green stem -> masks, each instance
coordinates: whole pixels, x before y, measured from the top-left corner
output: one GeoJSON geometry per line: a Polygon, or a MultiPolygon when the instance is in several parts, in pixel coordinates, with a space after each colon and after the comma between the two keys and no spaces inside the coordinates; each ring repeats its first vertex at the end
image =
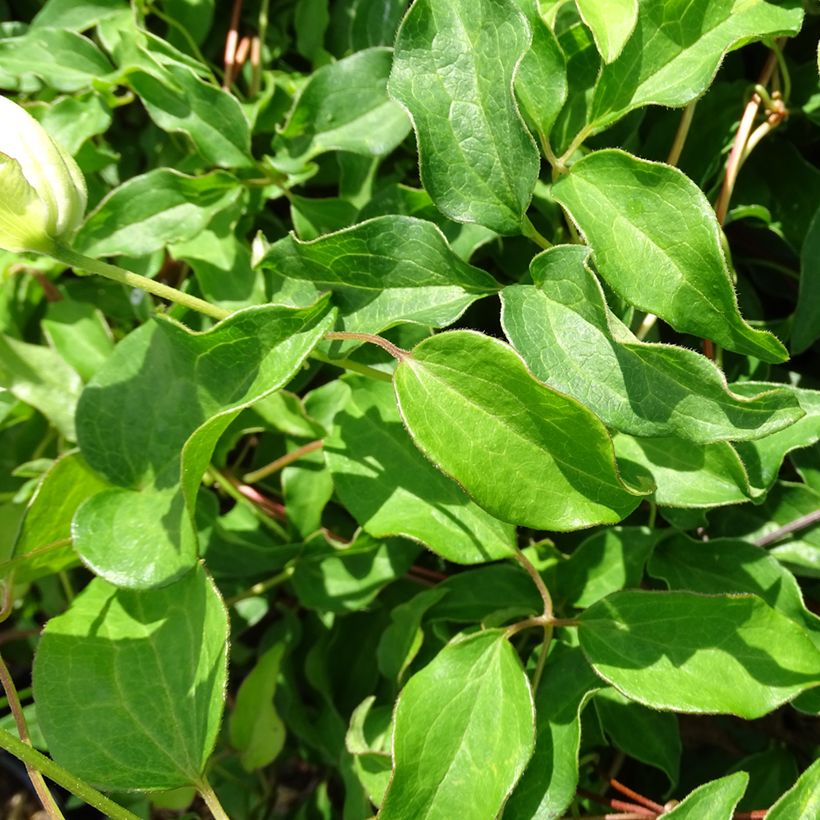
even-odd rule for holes
{"type": "Polygon", "coordinates": [[[291,578],[295,571],[295,566],[290,566],[268,579],[257,583],[240,593],[224,600],[225,606],[230,608],[241,601],[251,597],[259,596],[285,582],[291,578]]]}
{"type": "Polygon", "coordinates": [[[384,381],[393,383],[391,374],[346,358],[336,359],[328,357],[314,349],[309,356],[313,359],[345,370],[358,373],[372,379],[384,381]]]}
{"type": "Polygon", "coordinates": [[[550,621],[553,617],[553,605],[551,596],[540,574],[534,566],[520,549],[516,549],[515,556],[516,559],[530,576],[538,590],[543,602],[544,607],[543,612],[543,618],[550,621]]]}
{"type": "Polygon", "coordinates": [[[687,137],[690,129],[697,101],[693,101],[686,106],[681,117],[677,131],[667,159],[667,165],[676,166],[679,160],[687,137]]]}
{"type": "Polygon", "coordinates": [[[50,253],[55,259],[72,267],[102,276],[124,285],[141,289],[169,301],[179,304],[217,320],[222,320],[229,316],[230,312],[177,289],[111,264],[94,259],[63,245],[56,245],[50,253]]]}
{"type": "Polygon", "coordinates": [[[258,520],[286,543],[290,540],[288,534],[280,525],[237,489],[233,482],[212,465],[208,469],[208,473],[226,494],[230,496],[235,502],[244,506],[251,511],[258,520]]]}
{"type": "Polygon", "coordinates": [[[221,804],[215,792],[214,792],[206,778],[196,787],[212,814],[215,820],[230,820],[230,819],[221,804]]]}
{"type": "Polygon", "coordinates": [[[0,729],[0,748],[4,749],[16,757],[28,766],[32,766],[55,783],[61,786],[113,820],[139,820],[137,815],[120,806],[46,756],[20,740],[4,729],[0,729]]]}
{"type": "Polygon", "coordinates": [[[257,482],[272,475],[306,455],[323,447],[323,441],[319,439],[295,449],[261,468],[243,475],[242,481],[247,484],[252,484],[257,482]]]}
{"type": "Polygon", "coordinates": [[[522,235],[530,239],[543,249],[548,249],[554,246],[537,230],[528,217],[525,214],[522,220],[522,235]]]}

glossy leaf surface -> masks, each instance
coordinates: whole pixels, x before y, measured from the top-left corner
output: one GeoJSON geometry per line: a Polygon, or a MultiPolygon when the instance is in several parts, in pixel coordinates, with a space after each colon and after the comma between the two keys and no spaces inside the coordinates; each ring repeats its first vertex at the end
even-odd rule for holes
{"type": "Polygon", "coordinates": [[[771,362],[785,361],[788,352],[771,333],[752,329],[740,315],[720,241],[718,223],[704,194],[682,172],[663,164],[646,162],[619,150],[601,150],[574,164],[569,174],[558,181],[553,188],[555,198],[567,208],[591,246],[596,267],[615,292],[635,306],[663,318],[677,330],[709,338],[727,348],[771,362]]]}
{"type": "Polygon", "coordinates": [[[529,268],[536,286],[516,285],[502,291],[502,322],[507,336],[539,380],[576,398],[595,413],[610,427],[638,436],[674,436],[705,444],[713,441],[755,439],[789,426],[804,414],[794,395],[773,385],[761,386],[758,397],[747,388],[741,396],[730,391],[721,372],[706,357],[674,345],[641,343],[608,309],[600,285],[586,266],[588,250],[579,246],[558,246],[536,257],[529,268]]]}
{"type": "Polygon", "coordinates": [[[735,809],[746,789],[749,779],[748,773],[742,771],[705,784],[695,789],[677,806],[666,814],[674,820],[693,820],[707,816],[716,820],[730,820],[734,815],[735,809]]]}
{"type": "Polygon", "coordinates": [[[417,135],[421,180],[440,210],[458,222],[476,222],[503,234],[518,234],[538,173],[537,149],[518,113],[513,92],[513,80],[517,64],[528,49],[531,38],[527,22],[512,0],[416,0],[401,24],[395,46],[394,62],[388,92],[408,110],[417,135]]]}

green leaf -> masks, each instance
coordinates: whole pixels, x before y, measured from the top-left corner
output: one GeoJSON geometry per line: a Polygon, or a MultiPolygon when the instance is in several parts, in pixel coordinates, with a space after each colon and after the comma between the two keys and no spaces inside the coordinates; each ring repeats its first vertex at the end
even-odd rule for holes
{"type": "Polygon", "coordinates": [[[239,751],[240,761],[247,772],[262,768],[275,760],[282,749],[285,739],[285,728],[273,705],[280,665],[286,646],[284,642],[278,642],[264,652],[242,682],[236,694],[234,709],[230,714],[229,728],[232,746],[239,751]]]}
{"type": "Polygon", "coordinates": [[[320,551],[317,555],[306,554],[300,560],[291,580],[302,605],[324,612],[350,612],[366,608],[385,586],[405,574],[417,556],[420,548],[397,537],[381,542],[365,533],[359,533],[351,545],[340,548],[330,546],[325,536],[320,534],[307,543],[307,548],[320,551]]]}
{"type": "Polygon", "coordinates": [[[532,125],[535,132],[543,139],[547,138],[554,122],[567,98],[567,74],[566,59],[555,36],[539,13],[537,0],[515,0],[527,19],[532,35],[532,43],[519,65],[514,84],[516,95],[521,105],[524,116],[532,125]]]}
{"type": "Polygon", "coordinates": [[[696,713],[731,713],[750,720],[764,715],[820,681],[820,653],[803,629],[753,595],[704,596],[686,592],[617,592],[598,602],[580,615],[579,637],[582,649],[597,673],[629,698],[653,708],[696,713]]]}
{"type": "Polygon", "coordinates": [[[809,348],[820,336],[820,208],[818,208],[811,223],[802,245],[801,256],[800,291],[792,327],[791,348],[793,354],[800,353],[809,348]]]}
{"type": "Polygon", "coordinates": [[[743,396],[752,396],[758,392],[775,388],[790,391],[805,413],[803,417],[785,429],[770,433],[754,441],[735,442],[734,446],[743,461],[749,475],[752,487],[757,491],[766,491],[774,484],[785,456],[794,450],[812,446],[820,439],[820,391],[797,388],[793,386],[750,381],[732,385],[730,389],[743,396]]]}
{"type": "Polygon", "coordinates": [[[110,486],[92,471],[78,453],[73,452],[59,458],[44,476],[30,502],[18,534],[11,560],[0,565],[0,576],[4,576],[13,569],[15,583],[22,583],[61,571],[77,562],[77,556],[71,544],[71,520],[78,506],[89,497],[110,486]]]}
{"type": "Polygon", "coordinates": [[[454,642],[445,647],[428,666],[412,677],[402,691],[396,707],[393,741],[394,773],[379,815],[384,820],[421,820],[450,817],[455,806],[463,820],[480,820],[497,814],[521,774],[532,752],[534,735],[532,694],[517,655],[501,630],[488,630],[454,642]]]}
{"type": "Polygon", "coordinates": [[[671,589],[682,589],[709,594],[734,593],[753,593],[803,627],[820,648],[820,619],[807,610],[799,587],[794,577],[771,555],[764,549],[740,540],[718,538],[706,542],[693,540],[679,534],[663,540],[655,549],[648,568],[650,574],[664,580],[671,589]]]}
{"type": "Polygon", "coordinates": [[[595,694],[594,703],[603,729],[615,746],[629,756],[659,769],[665,773],[673,788],[678,781],[681,753],[681,742],[676,715],[649,709],[630,701],[613,688],[606,688],[595,694]]]}
{"type": "Polygon", "coordinates": [[[98,93],[92,92],[88,94],[62,97],[43,109],[33,109],[29,112],[38,119],[51,136],[60,146],[73,155],[77,154],[85,141],[91,137],[103,133],[110,127],[112,119],[111,111],[108,105],[98,93]]]}
{"type": "Polygon", "coordinates": [[[67,299],[62,300],[49,303],[45,317],[41,323],[44,334],[52,348],[58,352],[65,362],[72,366],[86,382],[102,366],[114,347],[110,330],[101,311],[92,305],[67,299]]]}
{"type": "Polygon", "coordinates": [[[544,668],[541,682],[535,697],[536,717],[536,741],[534,753],[521,779],[510,798],[503,815],[505,820],[518,820],[522,818],[552,818],[560,816],[569,805],[578,785],[578,758],[581,735],[581,712],[593,694],[601,688],[601,681],[593,672],[579,648],[556,643],[552,648],[544,668]]]}
{"type": "Polygon", "coordinates": [[[440,472],[420,454],[403,427],[390,384],[352,377],[347,382],[352,389],[347,405],[335,417],[332,431],[325,441],[324,453],[340,500],[366,531],[377,537],[399,535],[419,541],[446,559],[460,563],[478,563],[512,556],[515,548],[514,526],[498,521],[473,502],[456,483],[440,472]]]}
{"type": "Polygon", "coordinates": [[[250,308],[234,314],[205,333],[194,333],[168,319],[155,319],[124,339],[84,391],[78,409],[79,447],[90,465],[119,488],[93,497],[78,510],[74,523],[75,546],[85,562],[116,584],[143,587],[168,582],[190,568],[196,559],[196,535],[192,524],[198,487],[217,439],[239,411],[284,385],[293,375],[333,321],[325,300],[310,308],[298,310],[273,305],[250,308]]]}
{"type": "Polygon", "coordinates": [[[751,328],[741,317],[721,246],[720,230],[712,208],[701,190],[679,170],[663,164],[644,161],[617,149],[593,152],[578,162],[553,187],[553,195],[569,211],[591,245],[596,268],[616,293],[639,309],[657,314],[678,331],[710,338],[726,348],[771,362],[782,362],[789,357],[784,347],[772,334],[751,328]]]}
{"type": "Polygon", "coordinates": [[[65,613],[49,620],[40,640],[33,671],[34,698],[40,725],[53,758],[79,778],[106,789],[133,790],[159,790],[199,784],[219,730],[226,677],[227,613],[216,589],[200,566],[169,587],[147,591],[126,591],[94,578],[65,613]]]}
{"type": "Polygon", "coordinates": [[[202,157],[211,164],[227,168],[237,167],[244,168],[253,166],[250,149],[250,128],[241,107],[235,97],[223,90],[202,80],[186,66],[156,64],[148,70],[137,70],[129,72],[127,79],[130,86],[141,98],[149,115],[159,127],[168,132],[187,134],[202,157]]]}
{"type": "Polygon", "coordinates": [[[42,79],[46,85],[60,92],[72,92],[91,87],[93,81],[111,74],[113,68],[104,55],[91,40],[75,32],[54,28],[37,27],[22,36],[0,40],[0,64],[4,72],[19,80],[33,74],[42,79]]]}
{"type": "Polygon", "coordinates": [[[371,48],[321,68],[311,76],[298,98],[276,145],[282,148],[281,157],[276,158],[290,168],[300,166],[319,154],[330,151],[344,151],[371,156],[384,156],[396,148],[409,133],[410,125],[404,111],[387,96],[387,82],[392,60],[392,50],[388,48],[371,48]]]}
{"type": "Polygon", "coordinates": [[[580,246],[558,246],[535,257],[529,268],[536,287],[525,285],[506,287],[502,293],[502,323],[506,335],[538,379],[582,402],[610,427],[637,436],[675,436],[702,444],[723,440],[759,438],[791,425],[804,414],[796,397],[789,389],[762,384],[757,391],[747,388],[739,395],[730,391],[720,370],[704,356],[673,345],[641,343],[608,308],[601,287],[586,265],[588,249],[580,246]]]}
{"type": "Polygon", "coordinates": [[[487,512],[504,521],[546,530],[573,530],[601,523],[617,523],[638,505],[642,491],[623,484],[616,465],[611,440],[600,421],[575,401],[538,383],[513,351],[498,340],[469,331],[457,331],[434,336],[418,344],[410,354],[402,355],[393,380],[402,417],[415,443],[435,465],[454,478],[487,512]]]}
{"type": "Polygon", "coordinates": [[[741,771],[705,784],[695,789],[678,805],[664,815],[675,820],[699,820],[707,816],[712,820],[731,820],[734,816],[735,809],[746,789],[749,778],[747,773],[741,771]]]}
{"type": "Polygon", "coordinates": [[[820,812],[820,761],[816,761],[803,772],[792,788],[782,795],[766,814],[767,820],[791,820],[791,818],[807,818],[816,817],[820,812]]]}
{"type": "Polygon", "coordinates": [[[605,63],[612,63],[620,54],[635,29],[639,11],[639,0],[587,0],[576,0],[579,12],[586,25],[591,29],[598,49],[605,63]]]}
{"type": "Polygon", "coordinates": [[[75,370],[55,351],[43,346],[31,344],[0,334],[0,388],[7,390],[18,399],[40,411],[70,442],[76,440],[74,414],[82,386],[81,379],[75,370]]]}
{"type": "Polygon", "coordinates": [[[266,271],[271,301],[315,301],[319,294],[330,290],[340,313],[340,327],[347,331],[377,333],[401,322],[413,322],[427,326],[444,327],[455,321],[475,299],[497,292],[498,286],[490,275],[462,261],[452,252],[440,230],[432,223],[410,217],[390,215],[375,218],[310,242],[302,242],[291,234],[271,246],[261,263],[266,271]]]}
{"type": "Polygon", "coordinates": [[[128,6],[125,0],[47,0],[31,22],[32,27],[63,29],[73,31],[82,31],[92,27],[108,17],[117,15],[128,6]]]}
{"type": "Polygon", "coordinates": [[[651,480],[655,486],[654,500],[661,506],[690,508],[726,505],[747,501],[755,495],[744,466],[735,449],[725,441],[700,446],[683,439],[669,437],[657,438],[638,438],[619,433],[613,439],[619,466],[626,480],[632,482],[651,480]]]}
{"type": "MultiPolygon", "coordinates": [[[[775,36],[794,34],[800,29],[803,13],[799,1],[789,0],[778,5],[763,0],[679,0],[671,4],[666,0],[642,0],[634,32],[615,61],[603,66],[595,88],[589,125],[590,130],[601,130],[635,108],[646,105],[683,106],[699,96],[709,86],[725,53],[740,43],[775,36]]],[[[610,3],[598,3],[609,12],[610,3]]]]}
{"type": "Polygon", "coordinates": [[[553,597],[557,605],[567,604],[579,608],[586,608],[605,596],[620,589],[639,586],[644,570],[644,566],[659,535],[654,531],[644,527],[613,527],[596,533],[582,542],[566,561],[557,566],[553,597]]]}
{"type": "Polygon", "coordinates": [[[142,257],[170,244],[192,238],[205,228],[215,214],[230,207],[242,193],[242,189],[232,175],[219,171],[200,177],[186,176],[168,168],[159,168],[127,181],[106,196],[88,217],[74,242],[74,249],[92,256],[123,254],[142,257]]]}
{"type": "Polygon", "coordinates": [[[399,30],[388,92],[409,111],[417,135],[421,181],[441,211],[458,222],[476,222],[503,234],[518,234],[540,169],[537,149],[519,115],[513,92],[515,68],[529,48],[531,38],[527,22],[512,0],[416,0],[404,19],[399,30]]]}

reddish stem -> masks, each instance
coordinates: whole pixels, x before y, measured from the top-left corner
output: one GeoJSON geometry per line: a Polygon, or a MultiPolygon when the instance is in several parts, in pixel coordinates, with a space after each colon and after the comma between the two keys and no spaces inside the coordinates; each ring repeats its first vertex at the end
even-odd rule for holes
{"type": "Polygon", "coordinates": [[[663,806],[640,794],[620,782],[612,777],[609,782],[612,787],[626,796],[640,804],[652,810],[657,813],[661,813],[665,810],[663,806]]]}

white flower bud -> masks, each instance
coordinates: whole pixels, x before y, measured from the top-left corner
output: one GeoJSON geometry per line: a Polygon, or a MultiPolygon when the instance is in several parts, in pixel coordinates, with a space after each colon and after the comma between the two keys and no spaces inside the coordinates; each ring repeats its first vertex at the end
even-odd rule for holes
{"type": "Polygon", "coordinates": [[[56,143],[39,123],[21,107],[7,98],[0,96],[0,248],[15,252],[31,251],[49,253],[59,241],[69,240],[83,219],[87,201],[87,192],[83,175],[73,158],[56,143]]]}

